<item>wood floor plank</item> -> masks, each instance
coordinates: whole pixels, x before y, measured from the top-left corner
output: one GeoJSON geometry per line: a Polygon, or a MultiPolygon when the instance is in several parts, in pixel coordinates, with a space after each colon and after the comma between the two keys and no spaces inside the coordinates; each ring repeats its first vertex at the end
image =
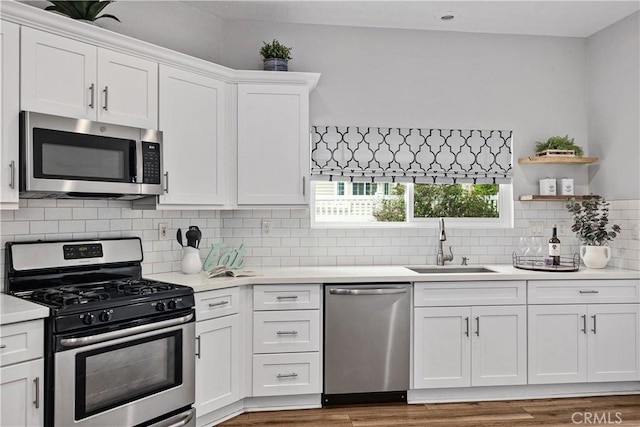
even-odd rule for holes
{"type": "Polygon", "coordinates": [[[229,427],[254,427],[258,426],[275,427],[364,427],[396,426],[490,427],[576,427],[576,421],[583,421],[581,425],[596,425],[584,422],[586,417],[604,419],[611,425],[640,427],[640,394],[615,396],[494,401],[404,405],[400,404],[377,405],[373,406],[362,405],[316,409],[246,413],[219,425],[229,427]]]}

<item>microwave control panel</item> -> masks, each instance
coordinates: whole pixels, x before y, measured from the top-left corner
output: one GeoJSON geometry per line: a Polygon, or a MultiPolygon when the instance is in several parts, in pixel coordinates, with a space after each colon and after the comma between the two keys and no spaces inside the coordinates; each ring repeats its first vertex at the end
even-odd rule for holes
{"type": "Polygon", "coordinates": [[[161,184],[161,176],[160,145],[159,143],[147,142],[142,141],[143,172],[143,184],[161,184]]]}

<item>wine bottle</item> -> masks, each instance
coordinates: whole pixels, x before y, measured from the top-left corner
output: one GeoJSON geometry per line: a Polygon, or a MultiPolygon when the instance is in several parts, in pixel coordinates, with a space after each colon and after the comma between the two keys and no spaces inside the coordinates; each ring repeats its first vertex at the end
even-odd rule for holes
{"type": "Polygon", "coordinates": [[[552,259],[552,265],[560,265],[560,250],[561,244],[560,246],[561,241],[557,236],[557,227],[554,223],[551,240],[549,238],[549,255],[552,259]]]}

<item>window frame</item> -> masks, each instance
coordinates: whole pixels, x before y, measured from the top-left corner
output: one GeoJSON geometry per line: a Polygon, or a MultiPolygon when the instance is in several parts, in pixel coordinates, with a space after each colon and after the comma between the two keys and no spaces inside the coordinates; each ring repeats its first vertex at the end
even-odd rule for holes
{"type": "MultiPolygon", "coordinates": [[[[414,192],[412,183],[406,183],[405,200],[407,220],[403,222],[377,222],[343,221],[330,222],[316,221],[315,215],[316,181],[311,181],[310,214],[310,227],[319,229],[342,228],[360,228],[364,229],[373,228],[438,228],[438,218],[413,218],[414,209],[413,202],[414,192]]],[[[468,228],[472,229],[485,228],[514,228],[514,215],[513,184],[499,184],[499,218],[461,218],[445,217],[447,228],[468,228]]]]}

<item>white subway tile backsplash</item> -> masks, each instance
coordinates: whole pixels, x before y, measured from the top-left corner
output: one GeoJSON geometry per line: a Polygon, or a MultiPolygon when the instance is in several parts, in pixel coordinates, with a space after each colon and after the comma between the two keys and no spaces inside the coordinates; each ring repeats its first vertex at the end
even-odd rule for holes
{"type": "MultiPolygon", "coordinates": [[[[211,243],[225,242],[227,249],[234,249],[245,244],[245,267],[272,266],[364,265],[380,264],[414,265],[435,263],[437,240],[435,228],[310,228],[309,211],[305,209],[279,210],[264,209],[228,211],[132,210],[129,202],[97,200],[20,200],[20,209],[16,211],[0,211],[0,243],[11,241],[70,239],[89,239],[107,237],[138,236],[142,239],[144,254],[143,272],[147,274],[180,270],[181,249],[175,238],[177,228],[182,228],[184,241],[188,225],[198,225],[204,234],[200,252],[203,259],[208,255],[211,243]],[[159,241],[158,224],[162,222],[169,224],[169,239],[159,241]],[[262,237],[262,219],[271,221],[271,235],[262,237]]],[[[458,264],[463,256],[469,257],[469,264],[506,263],[510,265],[512,253],[518,250],[519,237],[530,235],[530,220],[544,221],[543,244],[547,240],[554,222],[564,221],[568,228],[572,222],[563,202],[517,202],[515,204],[515,227],[507,229],[488,229],[448,228],[448,238],[444,247],[452,246],[455,258],[453,264],[458,264]]],[[[640,219],[640,201],[636,200],[611,201],[610,221],[621,225],[623,231],[611,244],[613,257],[609,265],[640,270],[640,241],[633,238],[632,229],[640,219]]],[[[564,257],[579,251],[579,241],[567,230],[567,235],[562,236],[564,257]]]]}

